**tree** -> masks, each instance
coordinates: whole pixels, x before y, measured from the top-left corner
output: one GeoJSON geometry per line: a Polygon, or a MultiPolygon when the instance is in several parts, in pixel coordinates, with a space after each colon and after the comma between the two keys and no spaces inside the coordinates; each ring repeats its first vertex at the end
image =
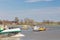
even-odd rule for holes
{"type": "Polygon", "coordinates": [[[25,24],[32,25],[34,24],[34,20],[32,19],[26,18],[24,19],[25,23],[25,24]]]}
{"type": "Polygon", "coordinates": [[[19,22],[19,18],[17,17],[15,17],[15,21],[14,19],[15,23],[17,23],[19,22]]]}

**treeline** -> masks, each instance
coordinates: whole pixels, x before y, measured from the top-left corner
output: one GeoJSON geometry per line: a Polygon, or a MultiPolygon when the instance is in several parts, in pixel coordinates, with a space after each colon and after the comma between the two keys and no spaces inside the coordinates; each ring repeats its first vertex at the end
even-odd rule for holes
{"type": "Polygon", "coordinates": [[[12,25],[31,25],[31,26],[35,25],[39,25],[50,24],[56,24],[60,25],[60,22],[56,22],[48,20],[43,20],[42,22],[38,22],[32,19],[27,18],[23,19],[19,19],[18,17],[15,17],[13,21],[5,20],[0,20],[0,24],[2,24],[9,25],[7,24],[12,25]]]}

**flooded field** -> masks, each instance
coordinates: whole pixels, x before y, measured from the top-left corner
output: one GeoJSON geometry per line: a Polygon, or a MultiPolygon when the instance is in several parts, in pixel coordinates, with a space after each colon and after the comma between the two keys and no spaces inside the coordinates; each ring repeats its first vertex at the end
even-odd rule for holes
{"type": "Polygon", "coordinates": [[[23,30],[22,33],[26,36],[20,39],[23,40],[60,40],[60,26],[46,26],[47,30],[45,31],[35,32],[31,30],[25,31],[27,30],[23,30]]]}

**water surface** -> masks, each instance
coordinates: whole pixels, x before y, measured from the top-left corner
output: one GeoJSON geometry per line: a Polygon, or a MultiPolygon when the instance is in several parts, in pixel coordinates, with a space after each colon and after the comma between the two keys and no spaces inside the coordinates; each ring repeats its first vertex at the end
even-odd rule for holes
{"type": "Polygon", "coordinates": [[[31,30],[27,30],[29,31],[25,30],[26,31],[23,30],[22,32],[25,36],[26,37],[22,37],[21,40],[60,40],[60,26],[46,26],[47,30],[46,31],[34,32],[31,30]]]}

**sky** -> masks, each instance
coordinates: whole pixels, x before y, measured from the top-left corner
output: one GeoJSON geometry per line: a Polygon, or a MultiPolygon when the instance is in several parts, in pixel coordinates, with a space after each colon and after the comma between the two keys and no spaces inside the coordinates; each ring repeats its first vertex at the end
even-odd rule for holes
{"type": "Polygon", "coordinates": [[[30,18],[35,20],[36,21],[50,20],[53,21],[60,21],[60,0],[0,0],[0,19],[3,20],[14,20],[15,17],[18,17],[19,19],[30,18]]]}

